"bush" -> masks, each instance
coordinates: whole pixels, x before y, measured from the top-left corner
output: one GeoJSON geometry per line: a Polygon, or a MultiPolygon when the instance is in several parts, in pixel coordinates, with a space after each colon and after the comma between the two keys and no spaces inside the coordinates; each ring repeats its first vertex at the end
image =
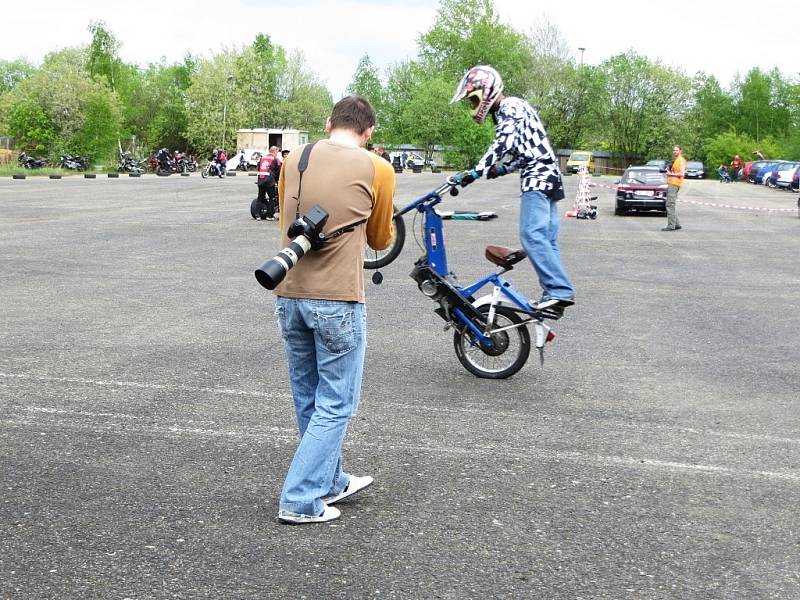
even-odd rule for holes
{"type": "Polygon", "coordinates": [[[706,143],[706,166],[709,172],[715,172],[720,164],[729,165],[736,154],[745,162],[760,158],[754,152],[759,151],[767,158],[783,158],[781,148],[772,140],[768,138],[757,143],[751,137],[730,131],[717,135],[706,143]]]}

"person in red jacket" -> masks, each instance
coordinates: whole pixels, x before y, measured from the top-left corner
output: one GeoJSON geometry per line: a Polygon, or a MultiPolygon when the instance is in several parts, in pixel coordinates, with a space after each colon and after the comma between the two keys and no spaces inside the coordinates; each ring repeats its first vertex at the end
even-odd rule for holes
{"type": "Polygon", "coordinates": [[[278,157],[278,147],[272,146],[267,154],[262,157],[259,162],[257,182],[258,188],[258,199],[262,204],[266,204],[265,216],[263,217],[265,220],[274,221],[277,199],[277,192],[276,183],[279,177],[281,161],[278,157]]]}
{"type": "Polygon", "coordinates": [[[738,153],[730,163],[731,169],[730,175],[733,181],[737,181],[740,177],[743,166],[743,163],[738,153]]]}

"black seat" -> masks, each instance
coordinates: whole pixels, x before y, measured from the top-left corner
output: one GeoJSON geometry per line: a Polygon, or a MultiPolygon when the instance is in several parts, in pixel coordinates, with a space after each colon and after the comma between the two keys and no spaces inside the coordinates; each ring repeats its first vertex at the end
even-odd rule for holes
{"type": "Polygon", "coordinates": [[[490,245],[485,248],[485,257],[492,263],[505,269],[511,269],[513,265],[528,257],[524,249],[513,250],[506,247],[490,245]]]}

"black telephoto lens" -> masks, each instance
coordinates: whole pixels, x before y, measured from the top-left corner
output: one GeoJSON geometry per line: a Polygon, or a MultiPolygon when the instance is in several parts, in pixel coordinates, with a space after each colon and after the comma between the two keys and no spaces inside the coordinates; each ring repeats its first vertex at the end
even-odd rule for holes
{"type": "Polygon", "coordinates": [[[269,290],[273,290],[285,277],[287,270],[282,262],[273,258],[268,260],[259,268],[255,272],[255,276],[260,285],[269,290]]]}
{"type": "Polygon", "coordinates": [[[311,244],[307,237],[303,236],[298,236],[274,257],[266,261],[260,268],[255,271],[255,277],[260,284],[267,289],[272,290],[279,285],[289,270],[294,267],[299,260],[310,250],[311,244]]]}

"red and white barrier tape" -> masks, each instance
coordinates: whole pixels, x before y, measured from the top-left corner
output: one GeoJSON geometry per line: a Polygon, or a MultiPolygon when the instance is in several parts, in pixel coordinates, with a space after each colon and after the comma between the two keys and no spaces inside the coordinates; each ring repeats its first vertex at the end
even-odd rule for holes
{"type": "Polygon", "coordinates": [[[613,190],[616,190],[616,186],[612,186],[602,183],[600,183],[590,182],[590,186],[595,187],[600,187],[613,190]]]}
{"type": "Polygon", "coordinates": [[[718,208],[736,209],[753,211],[776,212],[795,212],[799,210],[796,208],[773,208],[757,207],[738,205],[732,205],[712,203],[700,202],[692,200],[683,200],[678,198],[679,202],[703,206],[708,206],[718,208]]]}

